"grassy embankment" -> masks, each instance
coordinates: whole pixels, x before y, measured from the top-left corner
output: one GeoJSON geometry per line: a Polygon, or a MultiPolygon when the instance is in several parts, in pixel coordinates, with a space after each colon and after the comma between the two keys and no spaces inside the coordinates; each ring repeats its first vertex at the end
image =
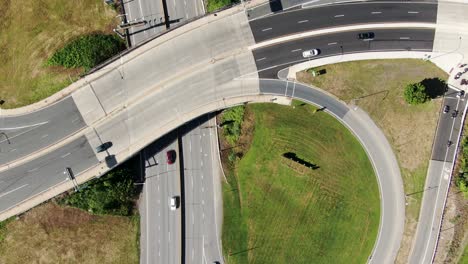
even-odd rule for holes
{"type": "MultiPolygon", "coordinates": [[[[270,104],[249,105],[246,109],[240,137],[234,147],[223,151],[222,156],[228,180],[223,187],[224,220],[223,229],[223,249],[227,263],[310,263],[312,259],[314,263],[364,263],[372,250],[377,234],[379,222],[379,196],[376,178],[371,165],[362,147],[350,132],[339,122],[324,112],[316,112],[314,107],[295,101],[295,108],[270,104]],[[305,161],[316,166],[314,170],[282,156],[288,152],[292,152],[305,161]]],[[[230,145],[223,141],[224,148],[230,145]]]]}
{"type": "Polygon", "coordinates": [[[139,263],[139,217],[136,213],[134,207],[137,191],[133,183],[134,174],[127,164],[115,169],[99,178],[82,185],[80,191],[62,196],[30,210],[16,219],[12,218],[0,223],[0,263],[88,263],[120,263],[124,264],[139,263]]]}
{"type": "Polygon", "coordinates": [[[19,1],[5,0],[0,6],[0,25],[1,29],[0,40],[0,77],[0,99],[6,100],[2,108],[12,108],[27,105],[47,97],[67,86],[83,72],[82,68],[68,69],[58,66],[47,66],[46,63],[53,53],[63,47],[70,41],[79,36],[94,33],[114,34],[112,30],[118,22],[115,11],[100,0],[82,0],[78,1],[56,0],[45,0],[41,1],[29,0],[19,1]]]}
{"type": "Polygon", "coordinates": [[[302,82],[312,84],[333,94],[347,103],[353,103],[365,110],[383,131],[393,148],[399,162],[404,183],[405,193],[409,194],[407,199],[405,232],[400,254],[398,258],[398,263],[405,263],[411,246],[411,240],[414,235],[418,218],[428,165],[430,159],[432,143],[437,123],[441,100],[433,100],[421,105],[408,105],[403,99],[403,90],[408,83],[415,83],[434,78],[448,79],[447,74],[431,63],[413,59],[404,59],[400,60],[380,60],[348,62],[321,67],[318,69],[326,69],[326,74],[315,77],[306,72],[298,73],[298,79],[302,82]]]}

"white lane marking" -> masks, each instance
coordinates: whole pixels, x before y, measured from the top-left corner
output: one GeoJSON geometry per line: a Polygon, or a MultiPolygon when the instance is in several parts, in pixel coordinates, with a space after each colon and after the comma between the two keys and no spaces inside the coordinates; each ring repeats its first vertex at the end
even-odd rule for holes
{"type": "Polygon", "coordinates": [[[168,241],[170,244],[171,240],[171,233],[169,230],[168,235],[168,241]]]}
{"type": "Polygon", "coordinates": [[[344,17],[344,15],[342,14],[340,15],[336,15],[333,17],[337,18],[340,17],[344,17]]]}
{"type": "Polygon", "coordinates": [[[13,152],[17,150],[18,149],[14,149],[10,150],[10,152],[13,152]]]}
{"type": "Polygon", "coordinates": [[[306,23],[310,20],[302,20],[297,22],[298,24],[305,23],[306,23]]]}
{"type": "Polygon", "coordinates": [[[295,50],[291,50],[291,52],[295,52],[303,50],[301,49],[293,49],[295,50]]]}
{"type": "Polygon", "coordinates": [[[61,158],[64,158],[70,155],[71,155],[70,151],[69,153],[67,153],[61,156],[61,158]]]}
{"type": "Polygon", "coordinates": [[[192,247],[192,261],[194,258],[194,249],[192,247]]]}
{"type": "Polygon", "coordinates": [[[29,172],[33,172],[39,169],[38,167],[35,168],[27,171],[29,172]]]}
{"type": "Polygon", "coordinates": [[[203,161],[201,161],[201,165],[203,168],[203,161]]]}
{"type": "Polygon", "coordinates": [[[21,186],[7,192],[0,194],[0,198],[11,193],[24,187],[28,185],[29,184],[25,184],[21,186]]]}
{"type": "Polygon", "coordinates": [[[266,57],[262,57],[264,58],[257,59],[256,61],[261,61],[266,59],[266,57]]]}
{"type": "Polygon", "coordinates": [[[410,39],[410,37],[400,37],[401,40],[406,40],[410,39]]]}
{"type": "Polygon", "coordinates": [[[23,126],[14,127],[0,128],[0,130],[14,130],[21,129],[25,128],[34,127],[40,126],[48,123],[50,121],[44,121],[46,122],[42,122],[35,124],[23,126]]]}
{"type": "Polygon", "coordinates": [[[331,42],[333,43],[328,43],[328,45],[336,45],[338,43],[336,42],[331,42]]]}
{"type": "Polygon", "coordinates": [[[271,28],[265,28],[267,29],[263,29],[262,32],[268,31],[273,29],[271,28]]]}
{"type": "Polygon", "coordinates": [[[202,189],[202,194],[204,191],[204,187],[202,187],[201,191],[202,189]]]}
{"type": "Polygon", "coordinates": [[[376,11],[375,12],[371,12],[371,14],[381,14],[383,12],[376,11]]]}
{"type": "Polygon", "coordinates": [[[80,119],[80,117],[78,117],[74,119],[73,118],[72,123],[74,123],[80,119]]]}
{"type": "Polygon", "coordinates": [[[408,11],[408,14],[417,14],[420,12],[416,11],[408,11]]]}

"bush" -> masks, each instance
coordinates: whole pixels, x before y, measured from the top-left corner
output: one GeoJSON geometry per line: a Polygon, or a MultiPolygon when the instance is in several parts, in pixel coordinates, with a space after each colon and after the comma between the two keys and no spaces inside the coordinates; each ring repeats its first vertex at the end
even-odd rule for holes
{"type": "Polygon", "coordinates": [[[239,1],[234,0],[207,0],[207,12],[212,12],[222,8],[226,6],[228,6],[239,1]]]}
{"type": "Polygon", "coordinates": [[[77,68],[82,67],[87,71],[115,55],[125,49],[124,42],[114,35],[108,35],[99,34],[95,35],[90,35],[81,37],[71,42],[61,49],[56,52],[47,62],[47,65],[63,66],[67,68],[77,68]]]}
{"type": "Polygon", "coordinates": [[[235,145],[240,135],[241,131],[241,127],[244,116],[245,106],[241,105],[243,106],[238,106],[225,110],[222,117],[222,124],[224,135],[231,146],[235,145]]]}
{"type": "Polygon", "coordinates": [[[60,204],[67,205],[83,209],[95,214],[108,214],[128,216],[132,213],[134,195],[136,195],[136,189],[133,183],[133,172],[130,170],[125,168],[121,169],[118,168],[113,171],[109,172],[100,178],[90,182],[79,191],[68,196],[59,201],[60,204]]]}
{"type": "Polygon", "coordinates": [[[430,98],[426,90],[426,88],[423,84],[419,83],[414,83],[416,84],[408,84],[405,89],[404,92],[404,97],[406,102],[412,105],[421,104],[425,102],[430,99],[430,98]]]}
{"type": "Polygon", "coordinates": [[[461,161],[461,165],[460,172],[456,178],[455,181],[456,186],[458,187],[463,194],[465,198],[468,198],[468,137],[465,137],[462,142],[461,161]]]}

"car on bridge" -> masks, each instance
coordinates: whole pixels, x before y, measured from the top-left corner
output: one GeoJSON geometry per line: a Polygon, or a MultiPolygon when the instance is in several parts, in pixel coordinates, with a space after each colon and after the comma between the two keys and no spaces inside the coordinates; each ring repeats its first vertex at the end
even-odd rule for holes
{"type": "Polygon", "coordinates": [[[358,39],[363,40],[370,40],[374,39],[375,35],[373,32],[366,32],[364,33],[359,33],[358,35],[358,39]]]}

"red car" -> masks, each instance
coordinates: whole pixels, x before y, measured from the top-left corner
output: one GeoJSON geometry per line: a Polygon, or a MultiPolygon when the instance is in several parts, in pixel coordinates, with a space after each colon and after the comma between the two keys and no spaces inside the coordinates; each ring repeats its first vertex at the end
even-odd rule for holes
{"type": "Polygon", "coordinates": [[[176,158],[176,151],[174,150],[169,150],[166,152],[167,162],[169,164],[173,164],[175,162],[176,158]]]}

